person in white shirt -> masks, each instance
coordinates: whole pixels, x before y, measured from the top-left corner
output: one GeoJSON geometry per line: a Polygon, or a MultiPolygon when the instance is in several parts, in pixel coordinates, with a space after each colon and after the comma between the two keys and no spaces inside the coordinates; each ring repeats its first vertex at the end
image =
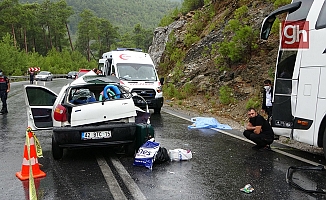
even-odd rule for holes
{"type": "Polygon", "coordinates": [[[267,121],[271,123],[270,121],[272,116],[272,105],[273,89],[270,79],[269,81],[268,79],[264,81],[264,87],[263,96],[262,109],[268,116],[267,121]]]}

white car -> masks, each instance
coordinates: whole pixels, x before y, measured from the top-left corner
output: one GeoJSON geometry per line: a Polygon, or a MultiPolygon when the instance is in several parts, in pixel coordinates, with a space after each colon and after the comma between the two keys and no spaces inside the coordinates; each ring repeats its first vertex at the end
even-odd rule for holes
{"type": "Polygon", "coordinates": [[[63,155],[63,148],[83,147],[92,146],[109,146],[122,145],[125,147],[127,154],[132,155],[135,151],[135,133],[137,125],[135,121],[139,108],[135,106],[131,94],[120,85],[118,79],[113,76],[98,76],[92,70],[85,75],[64,86],[58,95],[46,87],[35,85],[25,85],[25,99],[27,107],[28,123],[32,130],[53,129],[52,140],[52,153],[54,159],[61,159],[63,155]]]}
{"type": "Polygon", "coordinates": [[[39,72],[35,77],[36,82],[37,81],[41,80],[42,81],[52,81],[53,77],[52,73],[48,71],[43,71],[39,72]]]}

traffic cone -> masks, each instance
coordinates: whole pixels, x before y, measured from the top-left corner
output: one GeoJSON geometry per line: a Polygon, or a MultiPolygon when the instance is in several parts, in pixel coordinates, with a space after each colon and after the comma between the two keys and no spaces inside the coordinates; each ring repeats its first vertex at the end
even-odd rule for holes
{"type": "Polygon", "coordinates": [[[37,157],[33,134],[33,132],[29,131],[28,132],[28,137],[30,148],[30,159],[29,161],[28,150],[28,146],[27,141],[26,139],[24,150],[24,155],[21,172],[16,172],[16,176],[21,180],[28,180],[30,175],[29,172],[30,163],[31,163],[32,171],[32,176],[35,178],[39,178],[44,177],[47,175],[42,171],[40,170],[38,162],[38,157],[37,157]]]}

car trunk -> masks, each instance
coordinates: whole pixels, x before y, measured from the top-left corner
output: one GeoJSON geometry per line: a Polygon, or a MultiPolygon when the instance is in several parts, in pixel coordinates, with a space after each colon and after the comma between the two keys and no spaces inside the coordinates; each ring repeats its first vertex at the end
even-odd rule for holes
{"type": "MultiPolygon", "coordinates": [[[[96,84],[92,85],[76,86],[69,89],[68,96],[64,99],[65,103],[64,105],[67,109],[68,120],[71,126],[78,126],[98,123],[110,121],[119,121],[120,119],[133,118],[136,116],[136,112],[134,104],[130,94],[122,94],[117,99],[111,98],[112,99],[100,100],[101,93],[106,85],[104,84],[96,84]]],[[[118,87],[121,93],[126,92],[118,87]]]]}
{"type": "Polygon", "coordinates": [[[71,126],[76,126],[101,122],[117,120],[136,116],[136,111],[132,99],[119,99],[117,100],[110,100],[102,102],[95,102],[87,104],[80,105],[72,108],[71,115],[71,126]]]}

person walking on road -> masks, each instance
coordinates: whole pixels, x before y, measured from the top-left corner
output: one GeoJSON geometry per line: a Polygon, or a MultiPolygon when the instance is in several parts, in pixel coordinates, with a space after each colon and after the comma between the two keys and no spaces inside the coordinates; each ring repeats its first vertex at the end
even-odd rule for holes
{"type": "Polygon", "coordinates": [[[272,113],[272,103],[273,89],[270,79],[269,81],[268,79],[264,81],[264,87],[263,96],[262,109],[268,116],[267,120],[270,124],[271,123],[272,113]]]}
{"type": "Polygon", "coordinates": [[[10,84],[9,79],[5,76],[4,75],[2,70],[0,70],[0,96],[2,103],[2,108],[0,112],[1,115],[6,114],[8,113],[7,104],[6,99],[7,101],[7,96],[10,90],[10,84]]]}
{"type": "Polygon", "coordinates": [[[34,78],[34,72],[32,71],[30,71],[30,84],[33,84],[34,78]]]}
{"type": "Polygon", "coordinates": [[[249,118],[249,121],[245,131],[243,133],[244,136],[248,139],[252,141],[257,144],[251,149],[257,150],[266,149],[270,149],[270,144],[272,144],[274,139],[274,133],[270,125],[267,120],[265,120],[261,115],[260,116],[254,108],[249,108],[247,113],[249,118]]]}

